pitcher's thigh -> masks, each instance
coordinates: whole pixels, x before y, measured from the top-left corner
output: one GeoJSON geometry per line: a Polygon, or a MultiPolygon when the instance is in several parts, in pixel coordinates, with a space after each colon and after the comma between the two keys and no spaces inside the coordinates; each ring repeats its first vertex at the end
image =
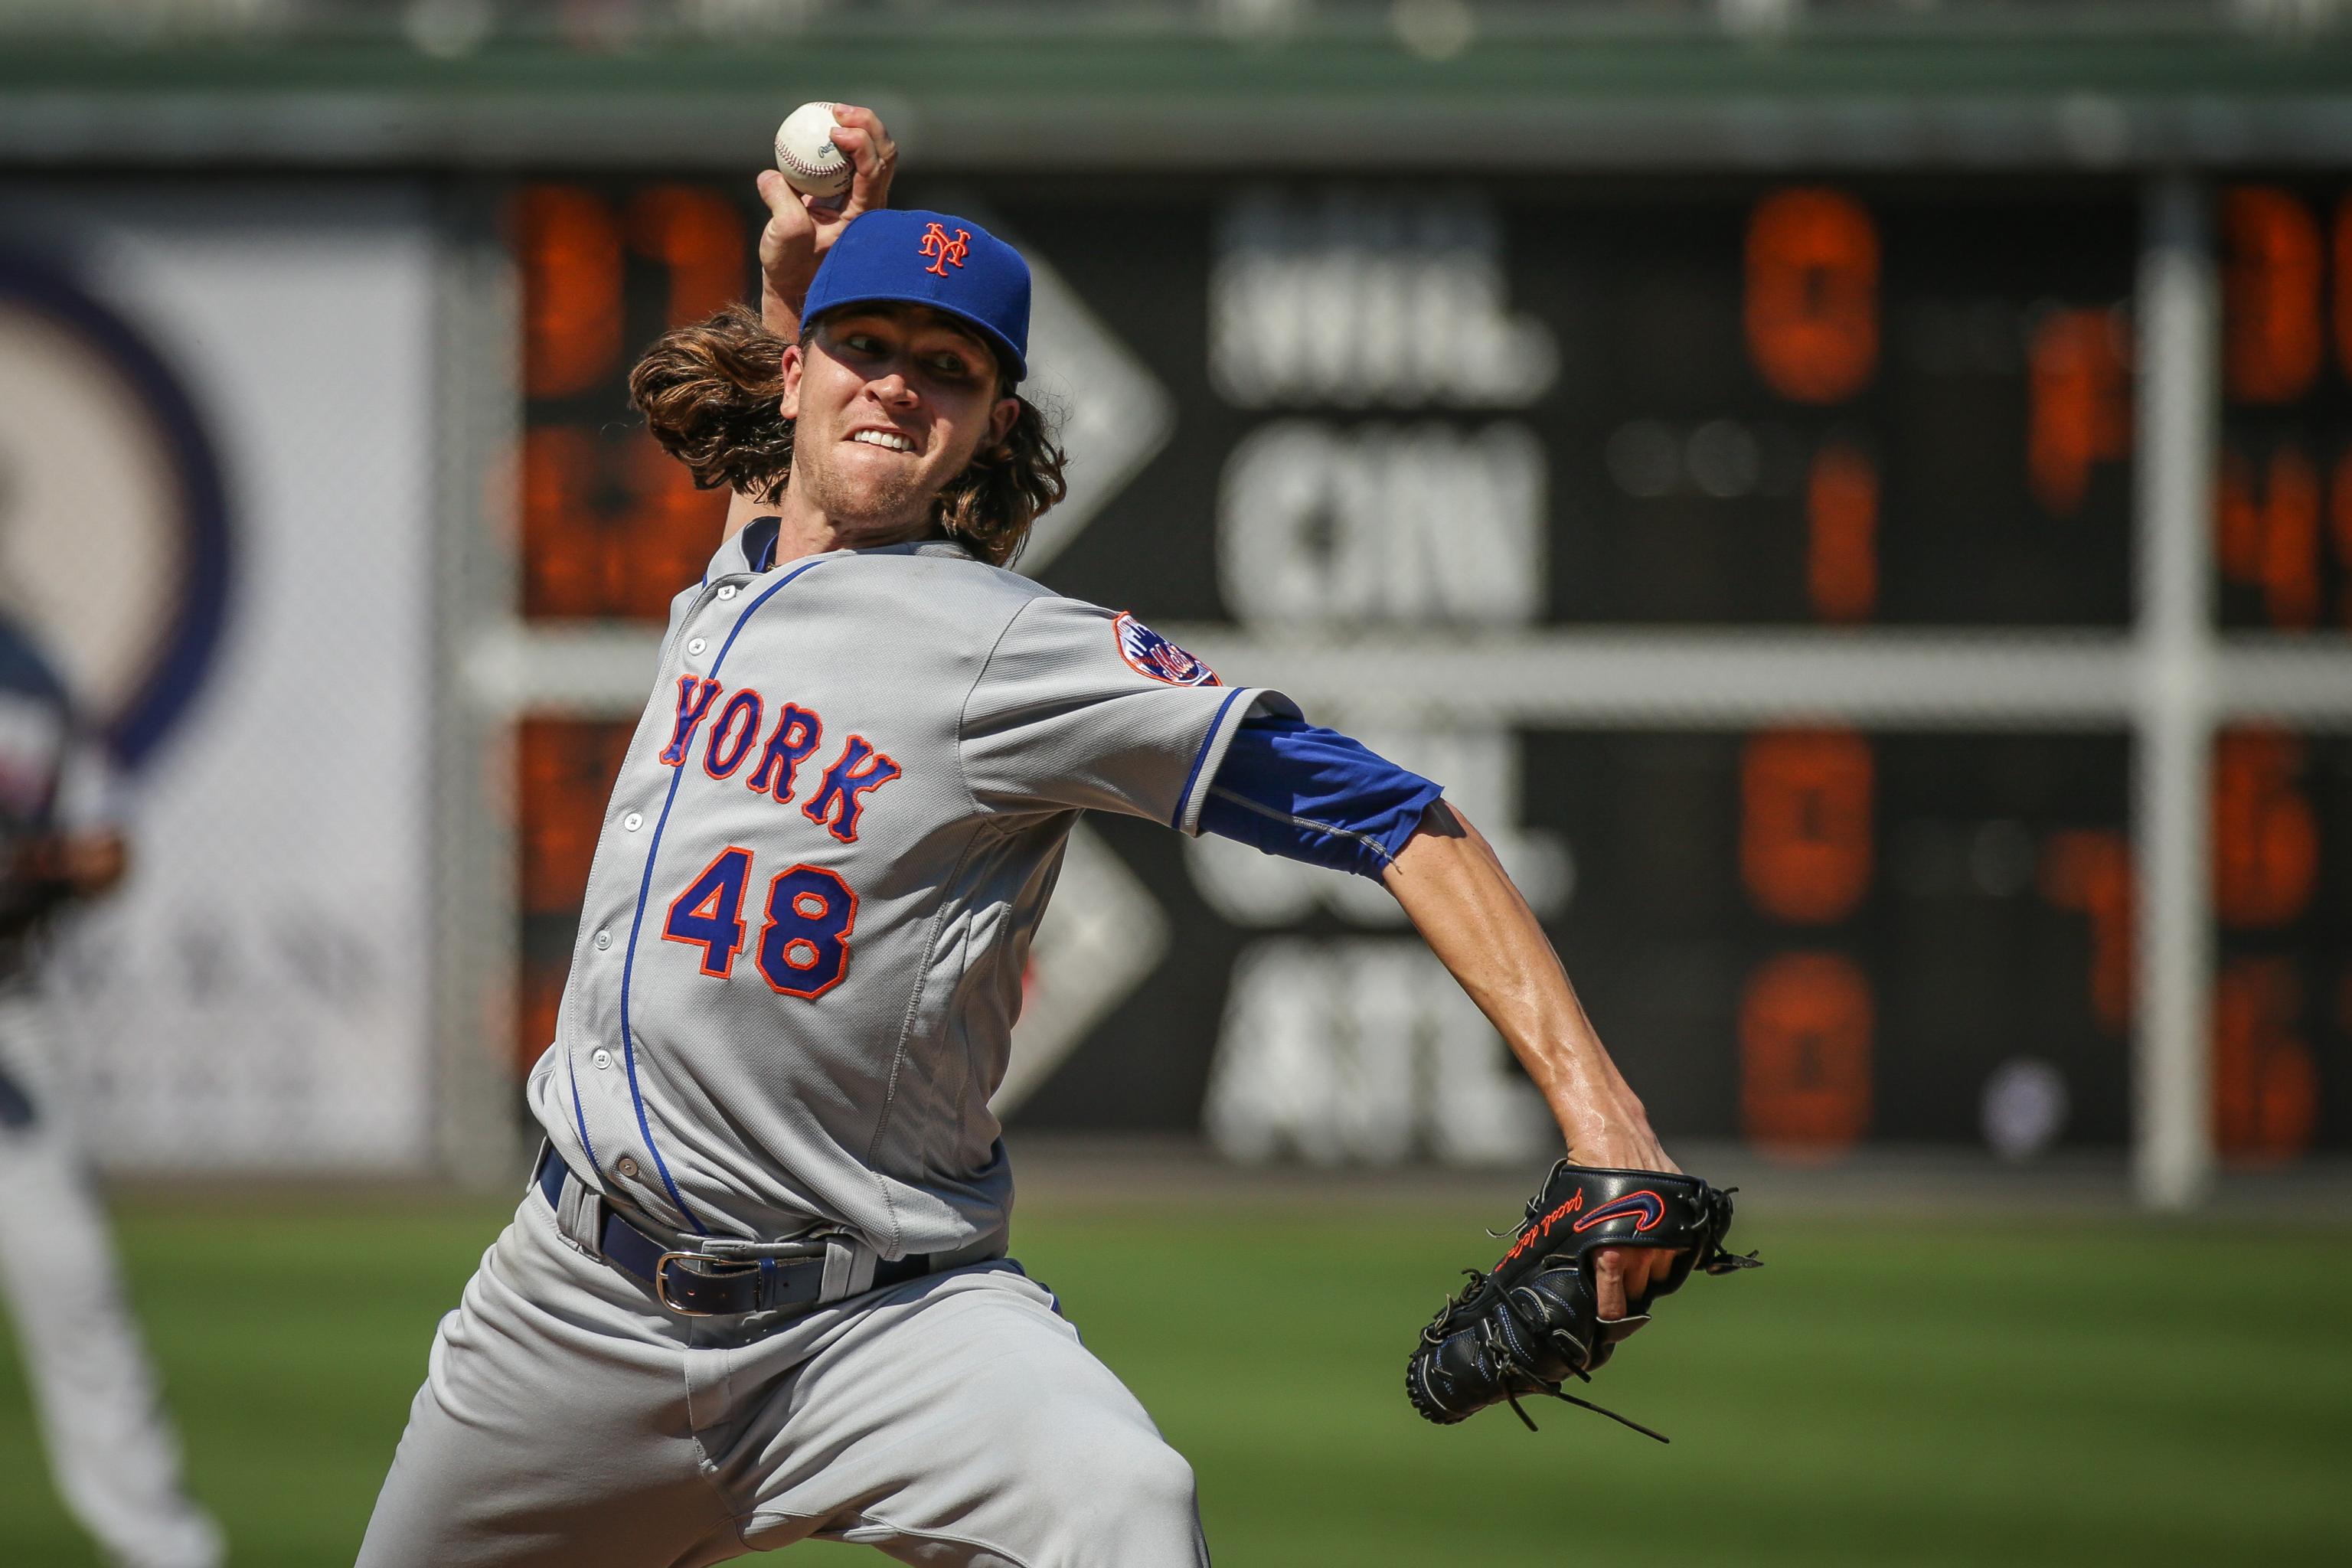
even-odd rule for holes
{"type": "Polygon", "coordinates": [[[730,1511],[699,1463],[675,1349],[601,1330],[601,1303],[584,1290],[569,1299],[551,1258],[529,1257],[541,1238],[516,1236],[539,1220],[527,1205],[467,1288],[462,1306],[441,1321],[424,1387],[420,1387],[358,1558],[359,1568],[677,1568],[722,1561],[744,1551],[730,1511]]]}
{"type": "Polygon", "coordinates": [[[1205,1563],[1192,1472],[1117,1377],[1084,1347],[1046,1291],[1007,1267],[929,1280],[867,1315],[856,1330],[813,1359],[793,1379],[770,1455],[778,1461],[746,1540],[761,1548],[807,1534],[870,1544],[906,1563],[990,1568],[1189,1568],[1205,1563]]]}

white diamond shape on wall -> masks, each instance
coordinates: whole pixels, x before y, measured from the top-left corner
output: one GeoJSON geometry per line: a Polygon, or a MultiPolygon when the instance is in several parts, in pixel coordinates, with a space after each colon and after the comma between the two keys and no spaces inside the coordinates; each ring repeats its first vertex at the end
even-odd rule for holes
{"type": "Polygon", "coordinates": [[[1095,1026],[1151,972],[1168,948],[1169,920],[1141,883],[1102,839],[1082,823],[1072,831],[1055,893],[1031,946],[1023,1015],[1013,1032],[1007,1072],[991,1104],[999,1118],[1007,1117],[1048,1078],[1095,1026]]]}
{"type": "Polygon", "coordinates": [[[1033,371],[1024,391],[1060,419],[1059,436],[1069,457],[1066,498],[1040,519],[1016,566],[1031,575],[1048,564],[1165,445],[1175,429],[1173,399],[1140,359],[1090,310],[1074,288],[1028,247],[1022,247],[1034,275],[1029,361],[1033,371]]]}

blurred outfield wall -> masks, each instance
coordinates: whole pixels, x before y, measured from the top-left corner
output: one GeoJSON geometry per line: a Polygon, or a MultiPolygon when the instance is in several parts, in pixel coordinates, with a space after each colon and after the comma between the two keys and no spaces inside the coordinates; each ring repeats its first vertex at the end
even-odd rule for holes
{"type": "MultiPolygon", "coordinates": [[[[510,1168],[513,1075],[547,1037],[605,788],[670,593],[708,557],[719,514],[631,428],[620,384],[638,345],[747,289],[754,171],[780,113],[809,97],[875,103],[906,150],[899,201],[970,213],[1040,263],[1036,388],[1066,413],[1076,494],[1024,563],[1443,779],[1502,847],[1668,1137],[1738,1138],[1815,1163],[1865,1145],[2135,1155],[2148,1196],[2193,1198],[2214,1158],[2291,1163],[2352,1144],[2352,57],[2327,5],[1225,5],[151,7],[22,16],[0,68],[0,253],[58,285],[6,295],[8,330],[103,387],[130,354],[168,368],[219,479],[212,510],[185,442],[143,455],[115,404],[47,398],[45,372],[12,376],[11,485],[0,559],[71,659],[96,671],[138,768],[147,870],[120,907],[79,931],[58,974],[89,1043],[78,1058],[111,1159],[148,1168],[510,1168]],[[209,644],[135,633],[213,613],[209,644]],[[101,331],[56,304],[59,286],[116,323],[101,331]]],[[[1135,823],[1083,829],[1041,944],[1003,1111],[1026,1127],[1203,1131],[1234,1156],[1341,1162],[1519,1158],[1545,1143],[1542,1114],[1497,1042],[1378,893],[1135,823]]]]}

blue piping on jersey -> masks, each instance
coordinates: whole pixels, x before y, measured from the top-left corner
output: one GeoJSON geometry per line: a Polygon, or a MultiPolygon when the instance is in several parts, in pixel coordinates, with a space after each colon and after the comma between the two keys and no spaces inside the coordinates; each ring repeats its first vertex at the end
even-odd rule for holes
{"type": "MultiPolygon", "coordinates": [[[[625,959],[621,994],[621,1015],[626,1073],[638,1125],[666,1191],[698,1236],[709,1234],[682,1195],[656,1146],[637,1081],[630,999],[635,953],[650,889],[651,879],[667,822],[686,770],[683,763],[676,769],[650,842],[625,959]]],[[[744,607],[704,679],[716,680],[728,654],[747,621],[781,590],[819,563],[814,559],[781,579],[744,607]]]]}
{"type": "Polygon", "coordinates": [[[1213,721],[1198,750],[1179,795],[1175,815],[1169,825],[1181,832],[1186,806],[1211,746],[1223,729],[1225,716],[1234,700],[1244,694],[1244,689],[1236,688],[1220,706],[1213,721]]]}
{"type": "Polygon", "coordinates": [[[574,1053],[567,1049],[565,1053],[566,1067],[571,1085],[576,1125],[592,1170],[601,1178],[603,1173],[585,1123],[584,1113],[578,1087],[574,1053]]]}

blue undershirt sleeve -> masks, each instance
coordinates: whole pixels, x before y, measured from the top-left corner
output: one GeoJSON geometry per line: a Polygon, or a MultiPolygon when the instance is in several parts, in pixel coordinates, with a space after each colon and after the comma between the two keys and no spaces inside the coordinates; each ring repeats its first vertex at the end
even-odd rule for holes
{"type": "Polygon", "coordinates": [[[1426,808],[1442,795],[1441,786],[1387,761],[1344,734],[1293,718],[1260,713],[1242,722],[1215,774],[1200,815],[1201,830],[1253,846],[1267,853],[1377,879],[1415,830],[1426,808]]]}

